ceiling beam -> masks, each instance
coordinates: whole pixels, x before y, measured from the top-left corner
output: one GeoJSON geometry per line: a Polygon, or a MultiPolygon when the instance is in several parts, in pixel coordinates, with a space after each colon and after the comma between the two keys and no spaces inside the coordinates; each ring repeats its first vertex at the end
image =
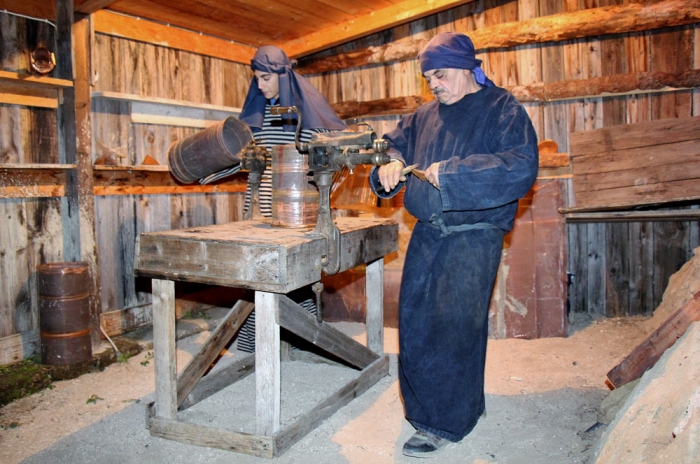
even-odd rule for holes
{"type": "Polygon", "coordinates": [[[56,17],[55,1],[48,2],[45,0],[24,0],[20,1],[16,0],[0,0],[0,10],[7,10],[8,12],[15,13],[36,18],[46,19],[50,21],[55,21],[56,17]]]}
{"type": "Polygon", "coordinates": [[[290,57],[296,58],[329,48],[373,33],[391,28],[411,21],[474,1],[475,0],[404,0],[404,1],[356,18],[351,21],[320,30],[296,40],[285,43],[282,47],[290,57]]]}
{"type": "MultiPolygon", "coordinates": [[[[457,31],[466,33],[472,40],[478,52],[488,49],[509,47],[584,38],[609,34],[620,34],[693,24],[700,22],[700,0],[659,0],[654,2],[634,3],[605,7],[594,8],[518,21],[509,22],[471,31],[457,31]]],[[[303,74],[313,74],[395,61],[416,59],[419,52],[428,42],[430,37],[418,39],[408,38],[388,43],[384,45],[365,48],[321,58],[301,60],[297,71],[303,74]]]]}
{"type": "Polygon", "coordinates": [[[100,10],[94,13],[93,18],[95,32],[181,50],[240,63],[249,64],[256,51],[256,48],[209,36],[132,17],[100,10]]]}
{"type": "Polygon", "coordinates": [[[76,0],[77,5],[74,7],[75,12],[82,13],[88,15],[93,13],[106,7],[115,2],[115,0],[84,0],[81,4],[76,0]]]}

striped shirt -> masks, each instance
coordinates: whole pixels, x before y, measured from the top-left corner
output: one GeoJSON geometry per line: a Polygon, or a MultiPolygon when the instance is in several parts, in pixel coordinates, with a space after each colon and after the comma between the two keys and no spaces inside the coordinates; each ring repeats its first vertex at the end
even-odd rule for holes
{"type": "MultiPolygon", "coordinates": [[[[268,103],[265,108],[263,127],[260,131],[253,133],[256,145],[268,148],[281,145],[295,145],[296,131],[283,131],[282,115],[274,115],[269,112],[271,107],[268,103]]],[[[267,167],[262,175],[259,191],[259,200],[261,213],[265,217],[270,218],[272,214],[272,173],[270,167],[270,162],[268,158],[267,167]]],[[[255,311],[253,311],[242,326],[239,332],[237,346],[239,350],[250,353],[255,352],[255,311]]],[[[302,297],[300,301],[295,301],[304,309],[315,315],[317,310],[314,298],[306,298],[302,297]]],[[[302,129],[300,136],[301,142],[309,142],[314,133],[327,132],[327,129],[302,129]]],[[[250,184],[247,186],[245,200],[245,212],[250,208],[250,184]]],[[[306,287],[306,294],[311,293],[306,287]]]]}

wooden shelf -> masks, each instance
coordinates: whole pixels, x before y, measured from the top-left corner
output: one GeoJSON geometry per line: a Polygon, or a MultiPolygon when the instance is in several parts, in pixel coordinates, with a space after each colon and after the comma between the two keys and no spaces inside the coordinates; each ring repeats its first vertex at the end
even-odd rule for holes
{"type": "Polygon", "coordinates": [[[66,172],[78,166],[71,164],[0,164],[0,198],[29,198],[52,197],[60,197],[65,196],[66,172]]]}
{"type": "Polygon", "coordinates": [[[95,165],[93,169],[94,185],[93,189],[95,195],[103,196],[114,195],[170,194],[205,193],[242,193],[246,191],[247,177],[243,172],[213,184],[201,185],[197,183],[191,184],[183,184],[177,181],[171,174],[168,166],[150,165],[126,166],[115,166],[95,165]]]}
{"type": "Polygon", "coordinates": [[[57,109],[62,100],[62,90],[73,86],[73,82],[69,80],[44,77],[39,77],[31,75],[5,71],[0,71],[0,103],[27,106],[57,109]]]}
{"type": "Polygon", "coordinates": [[[6,71],[0,71],[0,80],[7,81],[16,82],[24,86],[30,87],[60,89],[73,87],[73,82],[69,80],[46,77],[36,76],[6,71]]]}
{"type": "Polygon", "coordinates": [[[168,166],[158,165],[139,165],[133,166],[121,165],[117,166],[107,165],[93,165],[93,171],[142,171],[165,172],[169,172],[170,170],[168,166]]]}
{"type": "Polygon", "coordinates": [[[92,92],[92,98],[126,102],[130,102],[130,117],[132,123],[155,124],[188,127],[204,128],[216,123],[230,116],[240,116],[241,108],[239,108],[169,99],[156,97],[149,97],[108,91],[92,92]]]}

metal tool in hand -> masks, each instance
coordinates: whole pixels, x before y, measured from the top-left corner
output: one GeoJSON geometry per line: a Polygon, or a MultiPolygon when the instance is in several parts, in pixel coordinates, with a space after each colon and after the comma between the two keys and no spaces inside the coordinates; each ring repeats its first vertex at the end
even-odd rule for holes
{"type": "Polygon", "coordinates": [[[426,181],[425,172],[422,170],[417,169],[418,164],[415,164],[404,168],[401,172],[402,175],[405,176],[410,173],[411,174],[412,174],[417,178],[422,181],[426,181]]]}

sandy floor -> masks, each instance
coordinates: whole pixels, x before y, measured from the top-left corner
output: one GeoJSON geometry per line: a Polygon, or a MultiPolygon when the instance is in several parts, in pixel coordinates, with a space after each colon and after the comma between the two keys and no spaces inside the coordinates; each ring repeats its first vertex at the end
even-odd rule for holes
{"type": "MultiPolygon", "coordinates": [[[[597,321],[567,337],[535,340],[490,340],[487,361],[486,383],[488,415],[462,443],[454,445],[439,462],[566,462],[579,463],[592,462],[593,443],[601,434],[587,431],[596,421],[597,407],[609,391],[605,384],[605,374],[649,334],[643,319],[626,318],[597,321]]],[[[35,462],[66,462],[60,453],[69,453],[71,439],[87,443],[90,429],[102,427],[130,408],[143,416],[143,406],[154,389],[153,351],[145,351],[125,362],[111,365],[103,371],[67,381],[56,382],[52,388],[10,404],[0,410],[0,463],[35,462]]],[[[278,462],[302,462],[315,463],[338,462],[363,463],[405,462],[399,448],[413,431],[403,417],[396,373],[397,330],[385,329],[385,351],[393,355],[390,374],[362,396],[342,409],[280,457],[278,462]]],[[[107,460],[94,452],[65,458],[104,462],[133,462],[135,451],[126,451],[131,439],[134,449],[142,446],[140,462],[158,462],[157,447],[166,449],[169,441],[150,436],[142,424],[126,436],[116,427],[96,441],[115,447],[107,460]],[[121,450],[115,443],[123,443],[121,450]]],[[[336,378],[327,365],[304,366],[295,363],[283,368],[283,392],[287,381],[313,380],[300,388],[318,399],[314,389],[325,389],[323,379],[336,378]]],[[[233,462],[262,462],[266,460],[220,451],[179,444],[178,450],[188,449],[202,461],[190,458],[189,462],[233,462]]],[[[204,332],[178,342],[178,367],[183,367],[209,332],[204,332]]],[[[364,325],[341,322],[335,326],[364,342],[364,325]]],[[[201,414],[213,421],[218,412],[215,405],[211,411],[202,410],[201,414]]],[[[232,352],[223,359],[235,359],[241,353],[232,352]]]]}

